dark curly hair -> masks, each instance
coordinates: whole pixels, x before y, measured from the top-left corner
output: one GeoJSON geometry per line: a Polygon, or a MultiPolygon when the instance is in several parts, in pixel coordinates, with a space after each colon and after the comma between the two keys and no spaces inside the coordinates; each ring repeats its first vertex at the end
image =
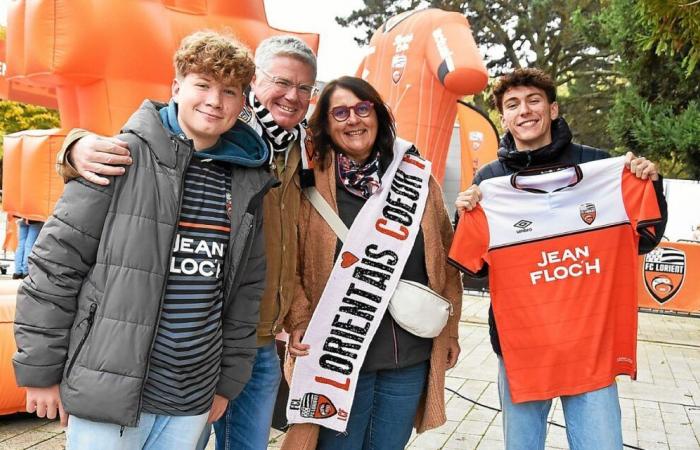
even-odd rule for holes
{"type": "Polygon", "coordinates": [[[380,166],[386,169],[393,158],[393,147],[396,136],[395,121],[391,112],[384,102],[380,95],[372,85],[360,78],[348,76],[343,76],[330,82],[325,86],[318,99],[317,104],[309,121],[313,143],[317,153],[317,157],[320,162],[326,165],[330,164],[333,151],[337,151],[329,134],[329,120],[334,120],[330,115],[330,98],[337,89],[345,89],[351,92],[362,101],[369,101],[373,103],[375,112],[377,116],[378,130],[373,150],[379,150],[380,166]]]}
{"type": "Polygon", "coordinates": [[[534,68],[519,68],[510,73],[501,76],[493,86],[491,100],[491,106],[498,108],[499,112],[503,114],[503,97],[506,91],[511,88],[521,86],[528,86],[542,89],[545,93],[550,104],[556,102],[556,87],[551,77],[542,70],[534,68]]]}

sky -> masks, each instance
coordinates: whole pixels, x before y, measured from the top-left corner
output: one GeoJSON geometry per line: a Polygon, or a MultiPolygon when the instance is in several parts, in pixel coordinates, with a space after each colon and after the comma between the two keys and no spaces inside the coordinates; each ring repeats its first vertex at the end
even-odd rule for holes
{"type": "MultiPolygon", "coordinates": [[[[355,9],[361,8],[364,4],[362,0],[264,0],[268,21],[271,26],[284,30],[303,32],[315,32],[321,35],[318,59],[319,63],[318,74],[318,80],[327,81],[342,75],[354,74],[362,58],[363,51],[352,38],[357,34],[352,30],[342,27],[335,22],[335,16],[347,16],[355,9]]],[[[0,23],[5,24],[7,5],[10,0],[0,0],[0,23]]]]}
{"type": "Polygon", "coordinates": [[[319,65],[318,80],[327,81],[342,75],[353,75],[358,67],[364,52],[352,38],[360,35],[353,30],[339,26],[335,20],[335,16],[346,16],[356,9],[360,9],[364,4],[362,0],[265,0],[266,10],[268,21],[273,27],[294,31],[313,32],[321,34],[318,58],[319,65]]]}

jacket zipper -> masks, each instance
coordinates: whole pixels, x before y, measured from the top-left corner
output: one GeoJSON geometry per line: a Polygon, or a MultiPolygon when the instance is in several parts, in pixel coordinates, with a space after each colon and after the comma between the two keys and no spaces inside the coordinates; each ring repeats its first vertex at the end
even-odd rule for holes
{"type": "MultiPolygon", "coordinates": [[[[282,316],[282,298],[281,294],[282,280],[282,267],[280,270],[280,277],[278,289],[276,293],[277,303],[278,309],[277,314],[272,324],[271,333],[274,339],[275,337],[280,324],[284,319],[282,316]]],[[[292,173],[284,176],[289,176],[292,178],[287,182],[284,180],[279,180],[282,184],[281,188],[280,202],[280,206],[284,204],[284,195],[289,184],[295,184],[301,192],[301,185],[298,183],[299,179],[294,177],[294,173],[292,173]]],[[[295,173],[302,170],[301,156],[297,167],[294,171],[295,173]]],[[[291,152],[294,142],[289,143],[287,158],[291,152]]],[[[285,170],[289,170],[290,168],[285,165],[285,170]]],[[[285,242],[284,235],[281,241],[285,242]]],[[[281,231],[284,234],[284,226],[281,231]]],[[[280,221],[282,218],[280,213],[280,215],[280,221]]]]}
{"type": "Polygon", "coordinates": [[[65,378],[69,377],[71,372],[84,345],[91,330],[94,321],[94,317],[97,307],[97,303],[91,303],[88,316],[85,320],[87,321],[87,328],[76,348],[75,352],[66,372],[65,378]]]}
{"type": "MultiPolygon", "coordinates": [[[[282,261],[284,260],[284,254],[282,254],[279,262],[280,264],[280,272],[278,282],[277,291],[275,295],[278,310],[272,323],[272,327],[270,330],[271,335],[276,339],[276,331],[282,315],[282,292],[284,264],[282,261]]],[[[280,180],[283,184],[280,188],[280,201],[278,207],[282,208],[284,204],[284,196],[285,190],[284,181],[280,180]]],[[[285,235],[284,227],[281,226],[281,232],[282,236],[281,243],[284,247],[285,235]]],[[[283,222],[282,213],[280,212],[280,222],[283,222]]],[[[290,183],[294,181],[291,179],[290,183]]]]}
{"type": "MultiPolygon", "coordinates": [[[[161,297],[159,303],[157,320],[153,332],[149,351],[147,355],[148,359],[140,392],[138,405],[136,413],[136,426],[138,427],[140,420],[140,413],[142,409],[143,397],[146,378],[149,372],[150,366],[150,359],[155,343],[161,317],[162,308],[164,300],[167,284],[169,277],[169,269],[167,269],[164,278],[161,297]]],[[[169,250],[172,250],[177,234],[178,223],[181,211],[186,174],[183,170],[180,185],[178,207],[174,225],[175,229],[171,239],[169,250]]],[[[193,148],[191,144],[188,145],[189,152],[184,168],[188,167],[193,155],[193,148]]],[[[171,136],[171,141],[175,147],[176,155],[179,147],[177,142],[177,138],[171,136]]],[[[124,427],[120,428],[120,437],[123,435],[124,427]]],[[[167,266],[169,268],[169,258],[167,266]]],[[[169,254],[168,258],[172,257],[169,254]]]]}
{"type": "MultiPolygon", "coordinates": [[[[246,212],[252,213],[252,220],[249,226],[249,231],[245,245],[239,261],[244,261],[248,258],[253,241],[255,237],[255,232],[254,228],[257,222],[257,218],[263,208],[262,197],[259,202],[254,211],[252,211],[246,208],[246,212]]],[[[263,187],[259,193],[251,197],[251,203],[257,195],[266,195],[270,188],[274,186],[277,181],[271,178],[263,187]]],[[[231,287],[229,293],[235,291],[240,280],[242,270],[237,270],[231,283],[231,287]]],[[[224,309],[224,317],[230,304],[224,309]]],[[[229,259],[230,251],[227,256],[227,260],[229,259]]],[[[229,246],[233,240],[233,239],[230,240],[229,246]]],[[[248,205],[250,208],[250,201],[248,205]]]]}
{"type": "Polygon", "coordinates": [[[399,368],[398,347],[398,341],[395,327],[395,323],[392,317],[390,320],[392,327],[392,331],[394,342],[394,354],[395,364],[397,369],[399,368]]]}

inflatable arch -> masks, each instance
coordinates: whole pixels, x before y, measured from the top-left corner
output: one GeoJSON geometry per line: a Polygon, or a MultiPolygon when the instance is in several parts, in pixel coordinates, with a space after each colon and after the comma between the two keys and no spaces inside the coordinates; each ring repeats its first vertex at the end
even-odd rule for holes
{"type": "MultiPolygon", "coordinates": [[[[262,0],[21,0],[10,2],[8,13],[6,79],[12,85],[46,89],[45,94],[54,89],[63,129],[81,127],[106,135],[115,134],[145,98],[166,101],[170,96],[170,86],[174,75],[172,56],[182,38],[196,30],[206,28],[228,30],[253,50],[262,39],[277,34],[290,34],[268,25],[262,0]]],[[[53,135],[49,133],[20,133],[5,140],[4,194],[6,211],[26,217],[45,220],[51,212],[56,195],[54,183],[57,178],[46,173],[45,161],[52,161],[49,173],[53,173],[53,159],[65,133],[57,130],[53,135]]],[[[306,41],[312,49],[318,50],[319,35],[291,33],[306,41]]]]}
{"type": "Polygon", "coordinates": [[[488,75],[466,18],[458,12],[447,12],[437,9],[410,10],[391,18],[375,32],[370,42],[369,52],[358,68],[357,74],[369,82],[380,92],[395,116],[398,134],[403,138],[414,142],[421,154],[433,162],[433,174],[439,181],[443,179],[448,148],[457,112],[457,100],[463,96],[478,93],[487,86],[488,75]]]}

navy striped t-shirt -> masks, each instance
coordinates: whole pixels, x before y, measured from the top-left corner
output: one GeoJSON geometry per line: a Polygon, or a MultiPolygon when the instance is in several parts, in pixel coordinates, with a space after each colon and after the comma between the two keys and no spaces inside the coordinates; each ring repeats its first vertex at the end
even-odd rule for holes
{"type": "Polygon", "coordinates": [[[231,168],[227,165],[193,157],[185,175],[184,193],[178,228],[173,247],[164,301],[143,395],[143,411],[150,413],[175,416],[204,414],[211,406],[219,375],[222,350],[223,267],[230,233],[231,191],[231,168]]]}

